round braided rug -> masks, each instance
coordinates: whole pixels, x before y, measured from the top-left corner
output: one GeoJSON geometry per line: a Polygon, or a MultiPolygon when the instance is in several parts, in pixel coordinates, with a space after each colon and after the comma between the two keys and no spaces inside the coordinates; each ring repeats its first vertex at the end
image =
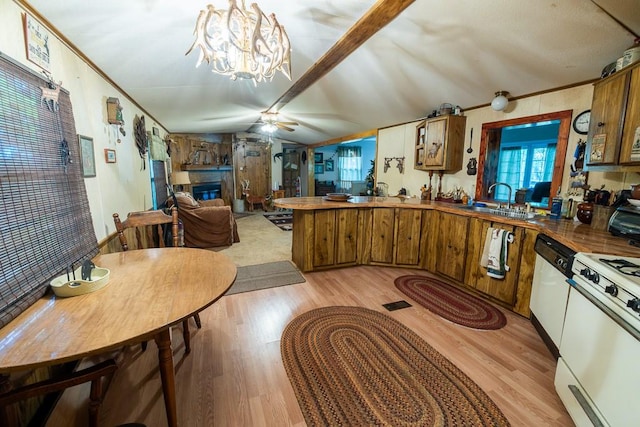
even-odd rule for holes
{"type": "Polygon", "coordinates": [[[394,283],[399,290],[432,312],[450,321],[470,328],[491,330],[503,328],[507,322],[505,315],[498,309],[492,305],[451,285],[431,277],[416,275],[405,275],[395,279],[394,283]]]}
{"type": "Polygon", "coordinates": [[[356,307],[326,307],[309,311],[292,320],[284,330],[281,342],[281,351],[284,365],[308,426],[331,426],[340,425],[363,426],[508,426],[509,422],[496,405],[483,390],[453,364],[412,331],[391,317],[373,310],[356,307]]]}

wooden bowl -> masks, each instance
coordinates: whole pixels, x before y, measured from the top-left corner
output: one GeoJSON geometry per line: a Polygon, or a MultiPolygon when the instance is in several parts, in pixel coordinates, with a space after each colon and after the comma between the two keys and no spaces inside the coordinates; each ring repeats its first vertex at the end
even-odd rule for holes
{"type": "Polygon", "coordinates": [[[631,185],[631,198],[636,199],[640,199],[640,184],[633,184],[635,185],[631,185]]]}

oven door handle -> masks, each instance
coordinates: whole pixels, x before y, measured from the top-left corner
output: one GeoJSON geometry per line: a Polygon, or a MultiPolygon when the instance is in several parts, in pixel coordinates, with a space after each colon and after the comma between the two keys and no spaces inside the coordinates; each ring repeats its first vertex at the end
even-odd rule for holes
{"type": "Polygon", "coordinates": [[[571,391],[579,405],[581,406],[586,415],[595,427],[604,427],[604,425],[598,417],[595,412],[591,407],[586,399],[580,390],[576,385],[568,385],[569,390],[571,391]]]}

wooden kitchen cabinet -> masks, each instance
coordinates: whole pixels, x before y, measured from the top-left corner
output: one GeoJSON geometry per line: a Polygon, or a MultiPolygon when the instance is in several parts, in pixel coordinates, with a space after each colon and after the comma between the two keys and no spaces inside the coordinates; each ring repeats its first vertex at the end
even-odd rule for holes
{"type": "Polygon", "coordinates": [[[313,267],[321,267],[349,264],[354,264],[357,258],[358,214],[358,209],[334,209],[326,210],[316,211],[314,215],[314,250],[313,267]]]}
{"type": "Polygon", "coordinates": [[[377,208],[373,210],[372,217],[371,256],[371,262],[376,263],[393,264],[394,236],[395,214],[395,208],[377,208]]]}
{"type": "Polygon", "coordinates": [[[586,153],[586,167],[601,167],[615,169],[621,166],[635,166],[640,167],[640,99],[640,63],[628,67],[594,84],[594,88],[586,153]]]}
{"type": "Polygon", "coordinates": [[[623,127],[620,157],[620,165],[633,164],[640,165],[640,66],[635,66],[630,72],[630,81],[623,127]]]}
{"type": "Polygon", "coordinates": [[[475,218],[470,219],[465,274],[464,281],[465,285],[493,298],[509,307],[514,311],[527,317],[530,315],[529,304],[535,259],[534,243],[538,233],[536,231],[506,224],[475,218]],[[489,227],[502,229],[513,233],[514,241],[508,244],[507,264],[510,268],[505,274],[504,279],[495,279],[487,275],[487,269],[480,265],[481,258],[484,248],[487,232],[489,227]]]}
{"type": "Polygon", "coordinates": [[[358,227],[358,210],[354,209],[340,209],[336,211],[336,222],[335,245],[336,252],[335,265],[341,265],[352,264],[356,263],[357,257],[358,227]]]}
{"type": "Polygon", "coordinates": [[[429,261],[427,267],[430,270],[436,272],[459,282],[463,282],[465,275],[465,262],[467,255],[468,234],[470,217],[437,211],[433,213],[433,219],[431,229],[431,235],[435,237],[431,242],[431,246],[429,250],[429,261]]]}
{"type": "Polygon", "coordinates": [[[524,233],[523,228],[501,223],[473,218],[470,222],[470,240],[467,255],[467,274],[465,278],[465,284],[510,306],[514,304],[517,286],[521,249],[524,233]],[[487,275],[487,269],[480,265],[481,258],[484,248],[487,232],[490,227],[497,228],[513,233],[514,237],[513,242],[508,244],[507,263],[508,268],[503,279],[496,279],[487,275]]]}
{"type": "Polygon", "coordinates": [[[429,213],[419,209],[378,208],[373,210],[372,217],[371,249],[370,262],[383,264],[403,266],[417,266],[422,262],[421,248],[427,235],[427,220],[429,213]]]}
{"type": "Polygon", "coordinates": [[[462,166],[466,120],[466,116],[448,115],[444,115],[422,121],[416,127],[414,168],[418,170],[429,170],[455,172],[461,170],[462,166]]]}
{"type": "Polygon", "coordinates": [[[420,244],[421,242],[423,221],[422,220],[422,210],[416,209],[396,209],[395,222],[395,235],[396,253],[395,264],[400,265],[418,266],[420,259],[420,244]]]}

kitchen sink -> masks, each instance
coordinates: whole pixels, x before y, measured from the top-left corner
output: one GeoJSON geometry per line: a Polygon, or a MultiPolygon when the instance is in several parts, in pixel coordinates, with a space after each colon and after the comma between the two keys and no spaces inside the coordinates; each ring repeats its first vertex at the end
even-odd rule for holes
{"type": "Polygon", "coordinates": [[[494,209],[488,207],[471,205],[463,205],[458,207],[460,208],[460,209],[472,211],[489,213],[489,212],[494,209]]]}
{"type": "Polygon", "coordinates": [[[535,214],[532,212],[527,213],[524,210],[511,208],[492,208],[484,206],[467,205],[458,207],[461,209],[478,212],[488,213],[489,214],[511,218],[521,219],[525,220],[534,218],[535,214]]]}

